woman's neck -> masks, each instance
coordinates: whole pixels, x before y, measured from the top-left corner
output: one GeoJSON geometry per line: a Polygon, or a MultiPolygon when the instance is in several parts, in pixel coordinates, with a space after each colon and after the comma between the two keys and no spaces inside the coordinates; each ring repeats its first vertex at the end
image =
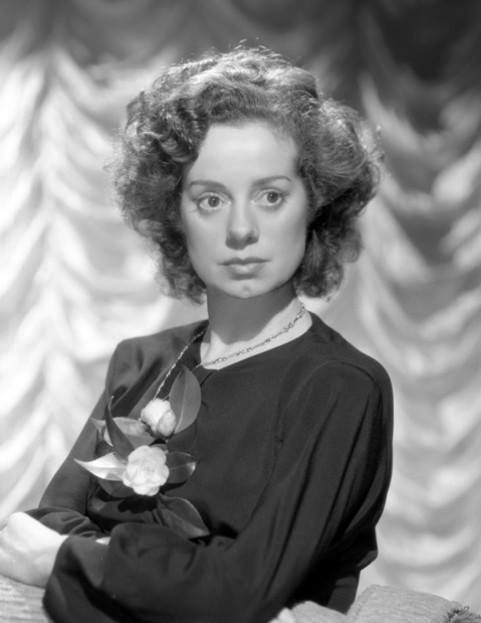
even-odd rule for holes
{"type": "MultiPolygon", "coordinates": [[[[258,297],[243,299],[231,297],[219,292],[208,292],[207,298],[209,318],[209,326],[201,348],[201,357],[204,362],[211,362],[220,357],[229,356],[246,347],[251,347],[278,333],[298,316],[302,306],[290,284],[258,297]]],[[[304,314],[289,330],[260,347],[249,351],[249,355],[259,353],[288,341],[305,332],[312,323],[309,314],[304,314]]],[[[239,356],[225,361],[226,365],[246,357],[239,356]]]]}

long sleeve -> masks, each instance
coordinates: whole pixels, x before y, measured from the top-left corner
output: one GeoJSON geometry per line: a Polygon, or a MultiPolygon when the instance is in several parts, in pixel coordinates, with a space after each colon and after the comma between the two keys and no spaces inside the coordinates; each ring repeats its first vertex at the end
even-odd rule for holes
{"type": "Polygon", "coordinates": [[[99,399],[72,448],[60,467],[54,475],[41,498],[38,509],[28,510],[28,514],[50,528],[62,534],[73,534],[87,536],[102,536],[102,530],[86,516],[86,512],[89,492],[92,485],[92,478],[89,473],[78,465],[73,459],[88,460],[94,459],[97,436],[96,430],[90,419],[103,419],[114,374],[116,355],[115,352],[109,364],[106,380],[105,387],[99,399]]]}
{"type": "Polygon", "coordinates": [[[177,352],[188,340],[188,336],[199,327],[196,323],[177,329],[142,338],[127,339],[118,344],[109,362],[104,389],[99,399],[72,448],[48,485],[40,501],[38,508],[27,511],[29,515],[62,534],[89,536],[103,536],[106,532],[87,515],[89,497],[96,483],[90,474],[76,463],[74,459],[88,461],[96,457],[97,432],[91,421],[104,419],[108,402],[113,395],[117,415],[135,415],[151,396],[159,377],[165,372],[177,352]]]}
{"type": "Polygon", "coordinates": [[[191,332],[199,329],[196,323],[175,330],[166,331],[150,336],[124,340],[118,344],[109,362],[104,389],[90,416],[87,420],[74,445],[48,485],[40,501],[38,508],[27,511],[29,515],[62,534],[99,537],[105,535],[105,527],[101,528],[88,514],[89,498],[96,484],[91,475],[77,464],[74,459],[87,461],[96,458],[97,431],[90,420],[103,420],[111,396],[115,398],[116,415],[138,415],[140,408],[148,401],[158,381],[170,364],[178,351],[186,343],[191,332]]]}
{"type": "Polygon", "coordinates": [[[202,622],[261,623],[268,620],[301,592],[302,583],[315,571],[321,595],[323,584],[360,570],[376,556],[374,529],[383,507],[391,472],[392,407],[388,377],[377,379],[353,365],[331,362],[316,367],[285,396],[275,440],[276,460],[262,493],[241,531],[235,536],[214,536],[206,545],[188,541],[159,525],[130,523],[119,524],[113,529],[108,547],[77,536],[70,536],[61,547],[46,592],[46,606],[55,621],[74,623],[87,620],[97,623],[124,621],[176,623],[202,622]]]}

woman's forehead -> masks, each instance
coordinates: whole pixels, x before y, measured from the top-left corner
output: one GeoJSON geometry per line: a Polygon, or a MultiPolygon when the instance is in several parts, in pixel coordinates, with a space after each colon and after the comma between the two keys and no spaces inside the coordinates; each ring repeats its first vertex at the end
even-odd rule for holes
{"type": "Polygon", "coordinates": [[[263,177],[284,174],[294,174],[297,160],[297,148],[295,142],[288,134],[280,131],[267,122],[254,120],[233,124],[229,123],[213,124],[209,129],[200,147],[198,156],[186,173],[187,178],[209,174],[221,175],[225,173],[231,175],[240,175],[247,172],[263,177]]]}

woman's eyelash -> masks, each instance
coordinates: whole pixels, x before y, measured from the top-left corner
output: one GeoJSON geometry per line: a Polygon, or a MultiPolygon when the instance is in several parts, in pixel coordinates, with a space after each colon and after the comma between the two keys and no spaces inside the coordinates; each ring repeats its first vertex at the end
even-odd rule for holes
{"type": "Polygon", "coordinates": [[[261,198],[265,198],[267,203],[271,205],[276,205],[283,202],[286,199],[287,193],[279,190],[273,189],[268,189],[261,192],[260,195],[261,198]],[[269,198],[274,199],[273,201],[269,201],[269,198]]]}
{"type": "Polygon", "coordinates": [[[213,210],[218,208],[221,204],[223,200],[218,194],[212,193],[208,193],[203,195],[196,199],[196,203],[199,208],[207,210],[213,210]]]}
{"type": "MultiPolygon", "coordinates": [[[[262,203],[275,207],[283,203],[285,200],[288,194],[287,192],[275,189],[265,189],[258,192],[252,199],[253,202],[262,203]]],[[[194,199],[195,202],[198,208],[208,211],[211,210],[215,210],[228,201],[228,199],[214,192],[210,192],[201,195],[201,196],[194,199]]]]}

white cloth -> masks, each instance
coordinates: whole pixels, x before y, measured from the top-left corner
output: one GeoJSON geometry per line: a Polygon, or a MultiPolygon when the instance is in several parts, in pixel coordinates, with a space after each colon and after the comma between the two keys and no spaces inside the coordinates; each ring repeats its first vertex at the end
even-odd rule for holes
{"type": "Polygon", "coordinates": [[[50,623],[52,620],[45,611],[42,604],[42,599],[44,590],[40,588],[20,583],[0,575],[0,623],[50,623]]]}

